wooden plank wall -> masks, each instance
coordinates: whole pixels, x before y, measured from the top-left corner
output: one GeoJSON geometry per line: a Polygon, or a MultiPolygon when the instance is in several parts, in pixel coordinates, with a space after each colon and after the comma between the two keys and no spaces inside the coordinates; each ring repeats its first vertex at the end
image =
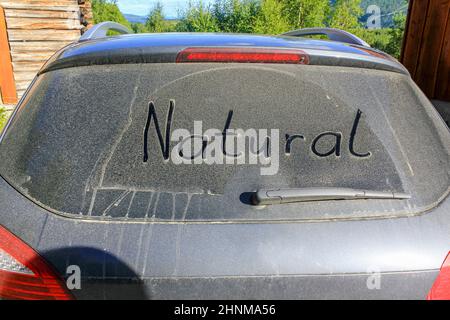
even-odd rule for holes
{"type": "Polygon", "coordinates": [[[0,0],[0,6],[4,8],[11,56],[17,93],[19,99],[21,97],[33,78],[45,61],[51,57],[56,51],[72,42],[76,41],[80,36],[82,31],[89,22],[87,18],[91,18],[90,5],[89,1],[75,0],[0,0]]]}
{"type": "Polygon", "coordinates": [[[427,96],[431,99],[450,101],[450,0],[410,0],[409,12],[406,27],[402,53],[400,60],[410,72],[412,77],[427,96]]]}

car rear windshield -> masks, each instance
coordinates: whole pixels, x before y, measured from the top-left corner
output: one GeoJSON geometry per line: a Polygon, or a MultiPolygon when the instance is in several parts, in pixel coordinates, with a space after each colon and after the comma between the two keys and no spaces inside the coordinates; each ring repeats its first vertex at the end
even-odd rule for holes
{"type": "Polygon", "coordinates": [[[434,207],[447,195],[449,187],[449,135],[447,129],[428,101],[406,75],[391,72],[343,67],[255,64],[168,63],[89,66],[56,70],[40,75],[16,112],[0,144],[0,174],[24,196],[56,213],[79,218],[169,221],[243,221],[349,219],[419,214],[434,207]],[[260,189],[305,188],[334,187],[408,193],[412,198],[403,200],[378,199],[307,202],[261,206],[251,205],[251,193],[260,189]]]}

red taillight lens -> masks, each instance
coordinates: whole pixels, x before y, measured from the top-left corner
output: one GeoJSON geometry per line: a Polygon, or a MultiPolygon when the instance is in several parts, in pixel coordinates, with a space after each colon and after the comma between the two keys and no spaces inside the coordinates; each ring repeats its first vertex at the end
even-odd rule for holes
{"type": "Polygon", "coordinates": [[[309,58],[307,54],[301,50],[281,49],[248,48],[247,48],[188,48],[178,53],[176,60],[177,63],[190,62],[217,62],[226,63],[230,62],[241,63],[273,63],[296,64],[309,64],[309,58]]]}
{"type": "Polygon", "coordinates": [[[13,299],[42,300],[68,300],[73,298],[67,291],[63,283],[48,263],[31,248],[21,240],[0,225],[0,298],[13,299]]]}
{"type": "Polygon", "coordinates": [[[427,297],[427,300],[450,300],[450,251],[441,267],[440,272],[433,285],[427,297]]]}

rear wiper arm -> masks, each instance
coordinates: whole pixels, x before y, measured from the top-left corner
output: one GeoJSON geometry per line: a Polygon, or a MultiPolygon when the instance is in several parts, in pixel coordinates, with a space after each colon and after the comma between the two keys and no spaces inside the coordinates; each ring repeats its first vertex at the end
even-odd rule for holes
{"type": "Polygon", "coordinates": [[[404,193],[385,191],[379,191],[345,188],[292,188],[288,189],[260,189],[253,194],[252,201],[254,205],[267,205],[288,203],[297,202],[315,201],[334,200],[347,200],[370,199],[409,199],[410,195],[404,193]]]}

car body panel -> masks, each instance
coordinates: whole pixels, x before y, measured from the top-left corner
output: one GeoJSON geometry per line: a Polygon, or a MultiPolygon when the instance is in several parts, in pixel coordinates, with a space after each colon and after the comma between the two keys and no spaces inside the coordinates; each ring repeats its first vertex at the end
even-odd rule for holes
{"type": "Polygon", "coordinates": [[[186,299],[200,297],[228,298],[232,295],[241,298],[354,298],[358,297],[391,298],[417,298],[425,297],[450,247],[450,221],[448,217],[450,202],[448,198],[433,212],[423,216],[392,219],[306,223],[263,223],[259,224],[237,223],[226,224],[101,222],[65,218],[52,214],[21,196],[3,180],[1,180],[0,213],[0,223],[27,242],[56,267],[60,274],[67,277],[66,268],[70,265],[79,265],[83,273],[82,283],[86,283],[89,287],[107,279],[117,291],[110,289],[110,295],[123,298],[120,293],[122,287],[129,287],[132,293],[136,288],[128,282],[138,281],[146,297],[154,295],[151,290],[157,290],[156,297],[186,299]],[[368,289],[367,284],[369,277],[380,273],[382,291],[368,289]],[[286,292],[285,284],[299,281],[286,292]],[[247,291],[246,284],[251,284],[259,290],[247,291]],[[268,283],[273,282],[278,289],[273,291],[268,283]],[[401,278],[395,279],[397,273],[401,278]],[[385,277],[387,284],[383,286],[385,277]]]}
{"type": "MultiPolygon", "coordinates": [[[[450,248],[450,199],[447,191],[429,207],[402,215],[390,213],[389,206],[383,206],[384,216],[357,215],[343,219],[332,218],[274,221],[235,221],[231,219],[216,221],[163,221],[128,219],[113,219],[61,214],[33,200],[21,189],[0,176],[0,224],[19,237],[53,265],[63,278],[68,278],[67,267],[74,264],[80,267],[82,276],[81,289],[72,291],[76,298],[163,299],[315,299],[425,299],[450,248]]],[[[334,42],[283,37],[175,34],[167,35],[120,36],[73,44],[56,54],[44,67],[32,86],[36,86],[44,75],[60,69],[93,65],[162,62],[173,62],[178,51],[193,46],[293,47],[315,54],[314,63],[344,67],[358,67],[396,72],[398,77],[408,77],[399,64],[391,59],[373,57],[365,51],[348,45],[334,42]],[[318,59],[322,53],[325,60],[318,59]]],[[[410,109],[421,113],[426,121],[418,125],[407,116],[396,120],[410,126],[417,125],[417,131],[433,128],[433,141],[444,148],[439,158],[444,167],[449,160],[441,155],[449,149],[449,131],[423,94],[408,78],[415,102],[410,109]]],[[[402,146],[408,137],[381,126],[376,133],[402,146]]],[[[409,159],[404,155],[414,151],[414,136],[407,150],[393,148],[389,151],[399,159],[409,159]]],[[[13,118],[21,112],[33,93],[32,88],[25,96],[14,112],[13,118]]],[[[390,118],[387,113],[377,114],[375,109],[372,116],[376,119],[390,118]]],[[[6,129],[15,125],[12,118],[6,129]]],[[[445,167],[442,171],[441,183],[445,177],[445,167]]],[[[403,161],[401,166],[412,165],[407,161],[403,161]]],[[[343,73],[352,71],[338,69],[343,73]]],[[[5,130],[0,141],[5,138],[5,130]]]]}
{"type": "Polygon", "coordinates": [[[377,69],[409,74],[405,67],[392,57],[380,51],[371,48],[332,41],[320,40],[288,36],[271,36],[236,34],[186,33],[165,33],[157,34],[123,35],[79,42],[70,45],[57,52],[42,68],[40,73],[63,68],[91,65],[108,64],[153,63],[171,63],[175,62],[177,54],[184,49],[192,47],[219,47],[288,49],[297,49],[306,53],[309,57],[309,64],[318,65],[333,65],[377,69]]]}

